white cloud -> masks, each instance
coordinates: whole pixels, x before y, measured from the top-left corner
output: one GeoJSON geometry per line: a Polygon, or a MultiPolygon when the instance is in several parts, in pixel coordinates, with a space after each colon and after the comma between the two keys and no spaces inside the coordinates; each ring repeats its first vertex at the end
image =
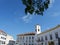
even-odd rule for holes
{"type": "Polygon", "coordinates": [[[54,17],[60,16],[60,12],[56,12],[51,15],[54,17]]]}
{"type": "Polygon", "coordinates": [[[50,3],[54,3],[55,0],[50,0],[50,3]]]}
{"type": "Polygon", "coordinates": [[[49,8],[50,7],[52,7],[54,2],[56,1],[54,0],[50,0],[49,8]]]}
{"type": "Polygon", "coordinates": [[[23,15],[22,20],[26,23],[28,23],[33,17],[33,16],[29,14],[24,16],[23,15]]]}

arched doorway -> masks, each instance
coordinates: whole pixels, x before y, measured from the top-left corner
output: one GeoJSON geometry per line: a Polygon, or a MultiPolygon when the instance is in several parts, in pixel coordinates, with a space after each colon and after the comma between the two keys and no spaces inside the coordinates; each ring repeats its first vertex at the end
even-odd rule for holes
{"type": "Polygon", "coordinates": [[[54,45],[54,43],[55,42],[52,41],[48,42],[48,45],[54,45]]]}

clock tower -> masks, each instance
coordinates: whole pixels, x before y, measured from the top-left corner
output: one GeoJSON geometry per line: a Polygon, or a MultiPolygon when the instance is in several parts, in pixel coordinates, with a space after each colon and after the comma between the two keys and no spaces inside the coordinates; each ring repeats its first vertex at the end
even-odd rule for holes
{"type": "Polygon", "coordinates": [[[35,25],[35,30],[36,34],[40,34],[41,32],[41,28],[39,24],[35,25]]]}

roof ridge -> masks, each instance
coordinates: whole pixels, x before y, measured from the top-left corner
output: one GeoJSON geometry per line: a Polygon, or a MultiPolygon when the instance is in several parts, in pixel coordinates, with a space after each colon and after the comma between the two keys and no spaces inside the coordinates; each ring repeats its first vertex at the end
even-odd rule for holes
{"type": "MultiPolygon", "coordinates": [[[[60,25],[58,25],[50,29],[48,29],[40,33],[40,34],[48,32],[56,29],[60,27],[60,25]]],[[[39,35],[39,34],[38,33],[38,35],[39,35]]]]}

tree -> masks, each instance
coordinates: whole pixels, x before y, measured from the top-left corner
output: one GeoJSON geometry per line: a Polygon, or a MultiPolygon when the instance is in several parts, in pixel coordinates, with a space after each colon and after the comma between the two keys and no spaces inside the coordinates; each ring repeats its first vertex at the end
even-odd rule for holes
{"type": "Polygon", "coordinates": [[[22,0],[22,3],[26,6],[25,10],[25,14],[29,13],[32,14],[34,13],[38,15],[43,15],[43,12],[48,9],[49,3],[50,5],[50,0],[22,0]]]}

